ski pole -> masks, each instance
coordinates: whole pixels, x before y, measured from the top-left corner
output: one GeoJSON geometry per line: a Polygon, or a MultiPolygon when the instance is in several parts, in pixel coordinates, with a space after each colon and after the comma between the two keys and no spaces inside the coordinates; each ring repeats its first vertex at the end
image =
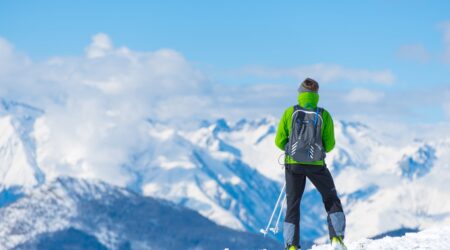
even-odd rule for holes
{"type": "Polygon", "coordinates": [[[269,229],[275,234],[277,234],[279,231],[279,227],[278,227],[280,219],[281,219],[282,212],[284,208],[286,200],[286,194],[284,194],[284,196],[281,206],[278,216],[275,226],[276,227],[269,229]]]}
{"type": "Polygon", "coordinates": [[[265,237],[268,232],[274,216],[278,207],[284,192],[285,191],[286,183],[284,183],[281,191],[274,208],[268,223],[266,229],[261,229],[260,231],[265,237]]]}

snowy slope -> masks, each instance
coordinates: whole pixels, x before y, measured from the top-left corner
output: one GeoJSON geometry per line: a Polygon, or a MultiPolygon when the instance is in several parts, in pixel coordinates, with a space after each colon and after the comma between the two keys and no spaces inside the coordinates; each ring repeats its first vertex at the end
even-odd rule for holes
{"type": "Polygon", "coordinates": [[[240,232],[216,225],[195,212],[165,201],[156,199],[143,197],[127,190],[97,181],[61,177],[51,182],[43,185],[15,203],[0,209],[0,216],[4,219],[0,220],[0,249],[83,249],[82,243],[88,241],[90,249],[95,246],[101,249],[207,249],[215,248],[222,249],[226,247],[237,249],[258,249],[263,246],[273,249],[281,247],[276,242],[258,235],[240,232]]]}
{"type": "MultiPolygon", "coordinates": [[[[336,177],[336,184],[346,207],[348,222],[348,239],[354,239],[365,237],[372,237],[383,232],[393,231],[404,228],[427,228],[432,225],[450,224],[450,193],[446,192],[450,168],[449,164],[450,138],[443,138],[438,141],[423,142],[419,141],[411,142],[403,147],[381,144],[380,141],[390,141],[375,131],[365,128],[366,133],[361,140],[356,129],[352,134],[347,134],[346,138],[362,141],[371,146],[362,153],[366,155],[362,160],[354,161],[355,157],[350,157],[356,164],[349,164],[342,170],[338,155],[331,155],[331,167],[336,177]]],[[[337,138],[343,147],[347,147],[348,154],[359,150],[362,146],[353,141],[345,142],[340,133],[337,138]],[[353,151],[348,149],[353,146],[353,151]]],[[[338,131],[343,128],[337,125],[338,131]]]]}
{"type": "Polygon", "coordinates": [[[2,131],[0,135],[0,189],[10,188],[16,186],[31,187],[44,182],[44,177],[36,162],[36,152],[35,143],[32,136],[34,121],[44,112],[35,108],[19,103],[0,99],[0,131],[2,131]]]}
{"type": "MultiPolygon", "coordinates": [[[[274,146],[274,135],[276,131],[276,120],[273,118],[265,118],[258,120],[248,120],[244,119],[240,120],[234,124],[227,130],[222,130],[221,133],[217,133],[217,137],[236,148],[240,155],[242,160],[248,164],[268,178],[272,179],[279,182],[284,178],[284,173],[280,164],[283,162],[283,154],[279,149],[274,146]]],[[[221,123],[226,123],[226,121],[221,121],[221,123]]]]}
{"type": "Polygon", "coordinates": [[[39,116],[43,115],[43,111],[24,104],[0,98],[0,206],[13,202],[22,196],[24,190],[34,187],[43,183],[46,180],[44,174],[38,166],[36,159],[36,146],[33,134],[33,126],[36,120],[39,116]]]}
{"type": "Polygon", "coordinates": [[[135,157],[137,161],[133,164],[139,183],[132,186],[139,186],[143,194],[156,197],[167,199],[195,210],[222,225],[237,229],[258,232],[264,225],[274,204],[280,185],[251,168],[248,164],[242,161],[239,151],[217,137],[218,132],[227,129],[226,124],[220,122],[204,126],[193,132],[184,132],[156,123],[151,124],[149,131],[152,143],[141,155],[135,157]]]}
{"type": "MultiPolygon", "coordinates": [[[[355,241],[347,244],[348,250],[409,250],[413,249],[422,250],[446,250],[450,249],[450,227],[443,227],[441,228],[433,228],[417,233],[408,233],[404,236],[395,238],[387,237],[381,239],[375,240],[364,239],[355,241]]],[[[321,246],[314,246],[312,250],[329,250],[329,245],[323,245],[321,246]]]]}

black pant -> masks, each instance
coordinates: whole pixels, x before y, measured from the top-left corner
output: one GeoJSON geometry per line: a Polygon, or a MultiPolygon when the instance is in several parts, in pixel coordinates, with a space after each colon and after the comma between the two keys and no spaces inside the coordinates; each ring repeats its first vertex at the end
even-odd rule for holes
{"type": "Polygon", "coordinates": [[[338,197],[334,182],[330,172],[326,166],[321,166],[297,164],[286,164],[285,172],[286,184],[286,193],[287,207],[284,226],[284,236],[285,244],[299,246],[299,231],[300,209],[300,203],[305,188],[306,180],[306,176],[310,180],[320,193],[326,210],[328,215],[327,218],[330,237],[339,236],[344,237],[345,225],[345,218],[340,200],[338,197]]]}

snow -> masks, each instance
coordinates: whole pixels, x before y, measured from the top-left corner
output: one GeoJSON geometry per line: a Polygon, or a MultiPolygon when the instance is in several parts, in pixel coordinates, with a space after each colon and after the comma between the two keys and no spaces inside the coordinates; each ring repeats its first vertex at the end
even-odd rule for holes
{"type": "Polygon", "coordinates": [[[275,196],[278,190],[278,184],[255,171],[251,166],[243,162],[238,149],[218,137],[223,132],[230,130],[225,120],[220,120],[215,123],[203,126],[197,130],[191,131],[180,130],[176,131],[170,127],[153,121],[149,128],[152,144],[145,154],[138,157],[139,161],[134,165],[140,166],[138,174],[141,178],[141,190],[144,195],[152,196],[170,200],[195,210],[219,224],[236,229],[258,231],[264,224],[271,211],[275,198],[265,202],[265,198],[275,196]]]}
{"type": "Polygon", "coordinates": [[[57,231],[68,226],[70,218],[76,216],[76,205],[70,200],[66,199],[67,194],[64,189],[60,189],[55,186],[55,188],[45,189],[41,189],[34,191],[30,194],[36,199],[24,201],[22,199],[1,210],[0,213],[3,219],[0,229],[0,249],[10,249],[19,244],[41,233],[49,231],[57,231]],[[45,204],[52,204],[52,206],[41,207],[45,204]],[[29,232],[28,234],[24,232],[29,232]]]}
{"type": "MultiPolygon", "coordinates": [[[[364,239],[355,241],[347,244],[348,250],[409,250],[413,249],[422,250],[446,250],[450,249],[450,227],[441,227],[439,228],[434,228],[422,231],[418,233],[407,233],[405,236],[392,238],[393,237],[386,237],[381,239],[375,240],[364,239]]],[[[313,246],[311,250],[330,250],[330,245],[322,245],[320,246],[313,246]]]]}
{"type": "Polygon", "coordinates": [[[2,187],[10,187],[15,185],[24,186],[32,186],[37,184],[37,181],[34,177],[34,173],[33,169],[27,161],[26,153],[24,147],[19,138],[15,135],[15,131],[11,123],[11,117],[8,117],[0,119],[0,130],[3,132],[0,136],[0,145],[2,145],[0,149],[0,157],[4,160],[0,163],[5,167],[0,167],[2,179],[2,187]]]}
{"type": "Polygon", "coordinates": [[[0,152],[0,190],[12,187],[17,187],[30,188],[42,183],[44,180],[43,174],[37,165],[36,160],[36,150],[34,140],[31,135],[34,122],[43,112],[20,103],[13,102],[9,102],[3,99],[0,99],[0,152]]]}
{"type": "Polygon", "coordinates": [[[275,118],[268,118],[254,121],[241,120],[237,122],[229,132],[225,133],[221,133],[218,137],[237,148],[242,153],[242,160],[251,166],[266,177],[275,181],[282,182],[284,177],[284,173],[280,164],[283,162],[283,156],[285,154],[274,145],[274,134],[276,130],[275,118]]]}

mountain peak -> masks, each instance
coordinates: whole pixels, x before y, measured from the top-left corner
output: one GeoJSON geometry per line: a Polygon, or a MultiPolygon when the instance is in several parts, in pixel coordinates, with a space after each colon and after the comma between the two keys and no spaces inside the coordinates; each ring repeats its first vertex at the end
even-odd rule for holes
{"type": "Polygon", "coordinates": [[[228,122],[223,118],[219,118],[221,119],[217,119],[214,124],[215,125],[214,132],[216,132],[229,131],[230,129],[228,122]]]}
{"type": "Polygon", "coordinates": [[[128,190],[124,188],[113,186],[107,183],[100,180],[94,179],[82,179],[66,176],[60,176],[53,180],[49,182],[46,186],[46,190],[57,187],[62,189],[67,193],[75,197],[91,197],[91,199],[102,199],[106,195],[112,195],[117,196],[121,195],[124,196],[128,196],[135,195],[128,190]]]}
{"type": "Polygon", "coordinates": [[[343,129],[354,128],[352,129],[363,130],[370,129],[370,127],[363,123],[356,121],[349,121],[339,120],[338,124],[340,124],[341,125],[343,129]]]}
{"type": "Polygon", "coordinates": [[[399,163],[400,168],[402,172],[402,176],[407,178],[411,180],[422,177],[428,173],[432,168],[436,159],[436,150],[431,146],[427,144],[423,144],[425,145],[419,147],[412,155],[404,155],[399,163]]]}
{"type": "Polygon", "coordinates": [[[32,106],[24,103],[6,99],[4,98],[0,98],[0,114],[5,114],[5,113],[14,115],[19,116],[30,116],[37,117],[43,115],[45,112],[41,109],[32,106]]]}

